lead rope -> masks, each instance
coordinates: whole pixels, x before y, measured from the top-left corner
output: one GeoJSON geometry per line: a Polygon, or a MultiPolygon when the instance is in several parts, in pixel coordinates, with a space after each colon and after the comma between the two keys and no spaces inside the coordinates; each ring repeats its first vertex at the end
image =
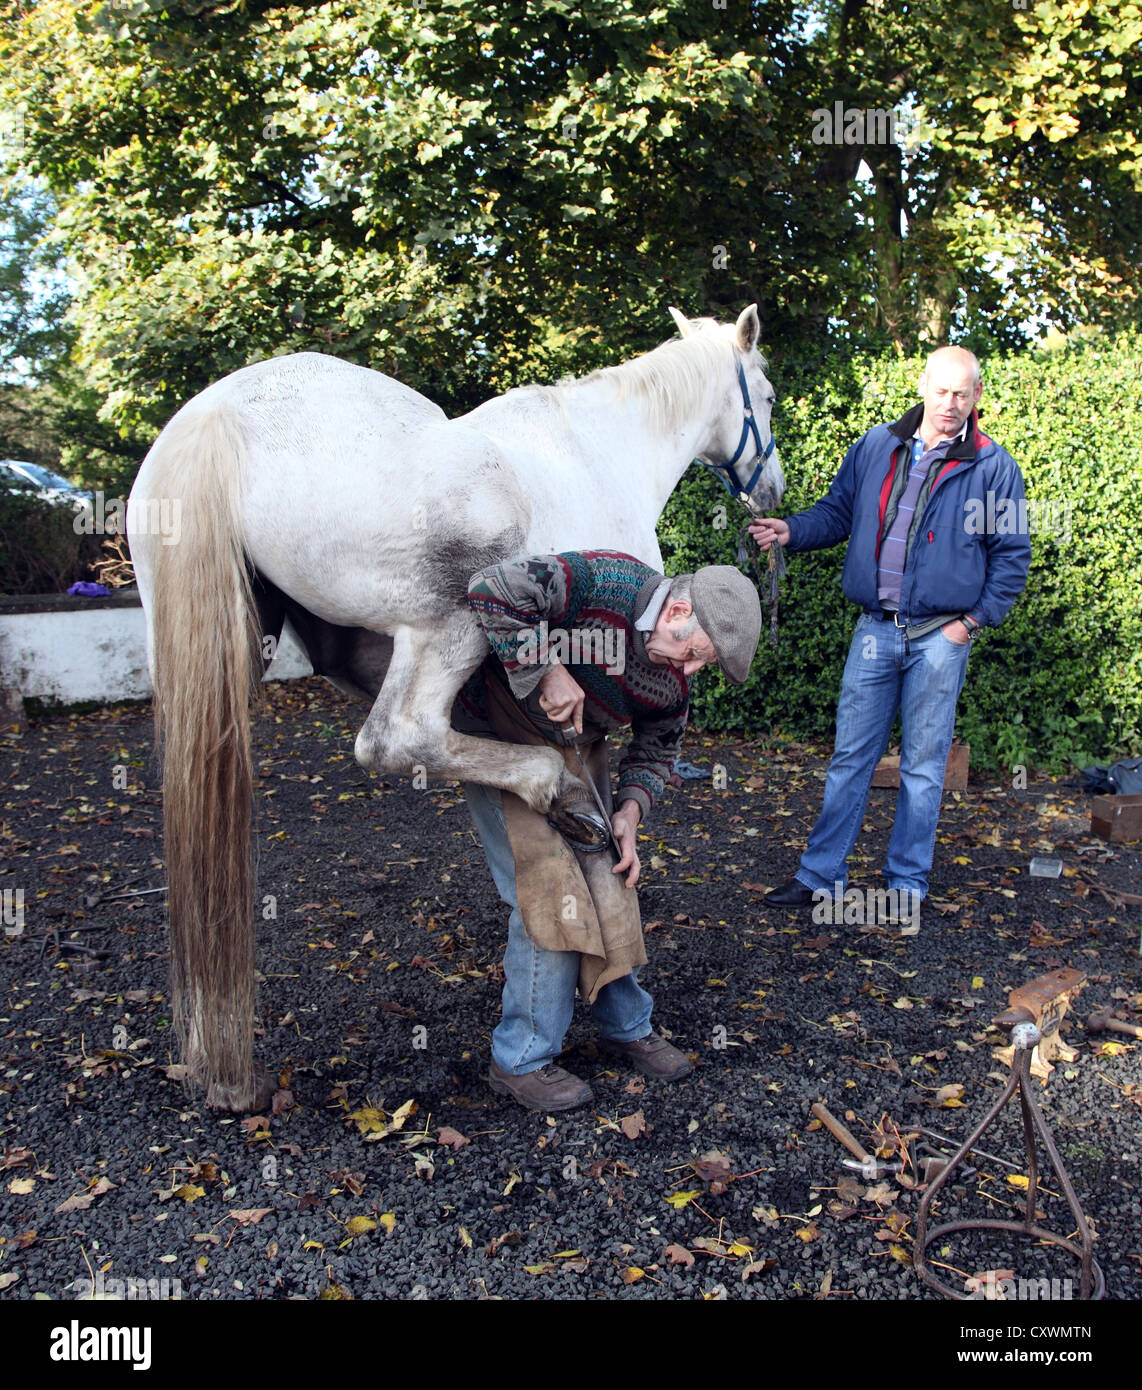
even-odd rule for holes
{"type": "Polygon", "coordinates": [[[778,644],[778,621],[780,585],[786,574],[787,568],[783,547],[776,542],[771,546],[767,556],[766,571],[764,575],[759,564],[757,547],[749,545],[750,537],[747,523],[741,528],[736,555],[736,562],[739,568],[747,566],[752,570],[758,588],[765,593],[770,615],[770,642],[776,648],[778,644]]]}

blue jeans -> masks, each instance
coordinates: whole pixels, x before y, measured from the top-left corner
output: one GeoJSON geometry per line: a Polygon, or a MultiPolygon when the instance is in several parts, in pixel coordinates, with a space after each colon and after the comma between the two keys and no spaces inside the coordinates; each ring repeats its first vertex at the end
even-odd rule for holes
{"type": "Polygon", "coordinates": [[[931,867],[946,764],[954,733],[956,703],[966,674],[969,644],[955,644],[938,629],[910,642],[892,620],[863,614],[857,623],[846,664],[837,714],[835,751],[826,778],[823,808],[808,841],[796,878],[811,889],[842,893],[847,879],[846,863],[861,827],[873,770],[885,750],[898,709],[902,720],[900,785],[892,834],[884,869],[889,888],[925,896],[931,867]]]}
{"type": "MultiPolygon", "coordinates": [[[[501,899],[511,910],[504,961],[505,983],[502,998],[502,1019],[492,1035],[492,1058],[501,1069],[519,1075],[534,1071],[555,1059],[562,1052],[564,1038],[572,1020],[580,957],[578,952],[549,951],[536,946],[527,935],[516,898],[514,862],[498,790],[473,783],[462,784],[470,812],[501,899]]],[[[618,1042],[632,1042],[648,1035],[653,999],[637,982],[637,970],[602,987],[591,1010],[602,1035],[618,1042]]]]}

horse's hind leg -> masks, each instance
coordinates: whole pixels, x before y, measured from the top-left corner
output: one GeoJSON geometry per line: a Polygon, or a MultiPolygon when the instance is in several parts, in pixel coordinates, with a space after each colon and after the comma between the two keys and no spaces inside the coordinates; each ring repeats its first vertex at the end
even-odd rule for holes
{"type": "Polygon", "coordinates": [[[565,765],[554,750],[513,745],[456,733],[449,725],[452,702],[464,681],[488,651],[486,641],[469,613],[458,612],[445,618],[432,632],[403,626],[394,633],[393,657],[381,691],[356,740],[355,754],[361,765],[375,771],[410,774],[419,768],[430,776],[476,782],[516,793],[537,811],[545,812],[560,789],[565,765]]]}

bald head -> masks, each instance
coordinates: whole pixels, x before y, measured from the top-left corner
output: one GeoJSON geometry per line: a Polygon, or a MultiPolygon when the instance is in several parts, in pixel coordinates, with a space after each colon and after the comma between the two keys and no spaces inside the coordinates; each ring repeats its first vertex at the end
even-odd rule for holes
{"type": "Polygon", "coordinates": [[[918,383],[924,405],[924,412],[920,433],[926,448],[931,448],[938,440],[955,438],[964,426],[982,393],[979,364],[974,354],[962,348],[949,346],[938,349],[929,355],[918,383]]]}
{"type": "Polygon", "coordinates": [[[942,365],[965,367],[972,371],[974,384],[979,384],[981,377],[980,364],[974,354],[964,348],[953,346],[947,346],[935,350],[926,358],[924,376],[942,365]]]}

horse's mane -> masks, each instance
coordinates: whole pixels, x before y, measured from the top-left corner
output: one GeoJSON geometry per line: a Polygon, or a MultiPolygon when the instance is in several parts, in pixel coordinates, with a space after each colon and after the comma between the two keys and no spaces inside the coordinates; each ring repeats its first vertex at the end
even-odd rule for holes
{"type": "Polygon", "coordinates": [[[552,386],[533,386],[520,389],[539,392],[561,408],[565,405],[565,392],[578,386],[598,383],[611,385],[620,401],[638,395],[643,398],[656,424],[667,430],[677,427],[687,418],[694,401],[708,390],[712,373],[725,366],[733,351],[733,326],[721,325],[709,318],[690,320],[695,332],[684,339],[673,338],[640,356],[622,364],[597,369],[581,378],[567,378],[552,386]]]}

